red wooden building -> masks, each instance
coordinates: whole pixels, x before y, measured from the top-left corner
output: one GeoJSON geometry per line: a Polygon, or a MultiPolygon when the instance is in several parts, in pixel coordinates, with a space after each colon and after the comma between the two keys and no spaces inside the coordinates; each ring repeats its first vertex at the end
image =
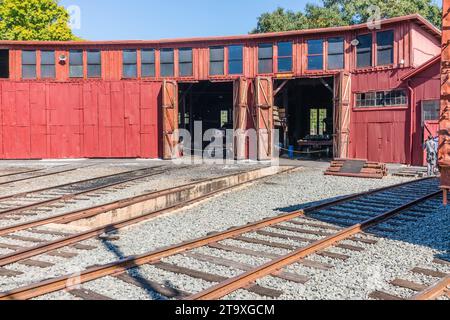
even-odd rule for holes
{"type": "MultiPolygon", "coordinates": [[[[258,151],[260,159],[269,157],[273,146],[270,138],[275,127],[281,129],[281,142],[299,148],[304,141],[330,141],[336,157],[365,158],[374,161],[415,164],[423,164],[422,143],[426,125],[433,131],[438,115],[440,89],[438,56],[441,51],[440,42],[441,32],[418,14],[381,21],[379,28],[370,28],[366,25],[254,35],[148,41],[66,42],[31,42],[0,41],[0,159],[79,158],[170,158],[173,145],[172,136],[177,127],[192,130],[194,121],[203,120],[204,130],[212,128],[258,129],[258,151]]],[[[246,146],[237,139],[236,150],[242,155],[246,146]]]]}

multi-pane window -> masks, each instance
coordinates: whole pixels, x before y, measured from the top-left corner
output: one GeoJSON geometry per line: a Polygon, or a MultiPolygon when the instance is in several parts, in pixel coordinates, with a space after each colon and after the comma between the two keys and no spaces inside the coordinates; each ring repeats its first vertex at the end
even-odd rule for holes
{"type": "Polygon", "coordinates": [[[192,48],[182,48],[180,49],[179,50],[179,70],[180,76],[185,77],[192,76],[193,74],[193,55],[192,48]]]}
{"type": "Polygon", "coordinates": [[[26,50],[22,51],[22,78],[25,79],[35,79],[36,77],[36,51],[33,51],[26,50]]]}
{"type": "Polygon", "coordinates": [[[260,44],[258,47],[258,73],[261,74],[268,74],[273,72],[273,47],[272,43],[267,43],[265,44],[260,44]]]}
{"type": "Polygon", "coordinates": [[[101,76],[101,54],[100,50],[89,50],[87,53],[87,74],[88,78],[100,78],[101,76]]]}
{"type": "Polygon", "coordinates": [[[210,75],[223,75],[224,73],[224,47],[211,47],[210,50],[210,75]]]}
{"type": "Polygon", "coordinates": [[[427,100],[422,102],[422,122],[424,125],[425,121],[438,121],[440,118],[440,100],[427,100]]]}
{"type": "Polygon", "coordinates": [[[388,65],[393,64],[394,56],[394,33],[391,29],[390,31],[378,32],[377,35],[377,65],[381,66],[384,65],[388,65]]]}
{"type": "Polygon", "coordinates": [[[407,103],[407,96],[405,90],[394,90],[392,91],[386,91],[374,92],[360,93],[356,94],[356,107],[388,107],[405,106],[407,103]]]}
{"type": "Polygon", "coordinates": [[[232,75],[238,75],[243,73],[243,46],[241,45],[233,45],[228,47],[228,73],[232,75]]]}
{"type": "Polygon", "coordinates": [[[313,136],[319,136],[324,135],[327,130],[325,121],[327,118],[327,109],[318,109],[312,108],[314,109],[310,109],[310,135],[313,136]]]}
{"type": "Polygon", "coordinates": [[[324,59],[323,58],[324,44],[324,40],[323,39],[319,39],[317,40],[309,40],[307,41],[308,49],[308,70],[323,70],[324,59]]]}
{"type": "Polygon", "coordinates": [[[123,78],[136,78],[137,76],[137,50],[123,50],[123,78]]]}
{"type": "Polygon", "coordinates": [[[141,50],[141,76],[144,77],[154,77],[155,75],[155,50],[153,49],[145,49],[141,50]]]}
{"type": "Polygon", "coordinates": [[[83,51],[81,50],[71,50],[69,54],[69,76],[72,78],[83,78],[84,74],[83,59],[83,51]]]}
{"type": "Polygon", "coordinates": [[[373,40],[372,38],[372,34],[365,34],[367,35],[362,35],[357,37],[357,39],[359,43],[356,50],[357,50],[357,67],[359,68],[368,67],[372,66],[372,44],[373,40]]]}
{"type": "Polygon", "coordinates": [[[340,37],[341,38],[332,38],[328,39],[328,69],[331,70],[335,70],[344,69],[344,38],[340,37]]]}
{"type": "Polygon", "coordinates": [[[55,51],[41,51],[41,78],[48,79],[52,79],[56,77],[55,62],[55,51]]]}
{"type": "Polygon", "coordinates": [[[174,49],[168,48],[163,48],[165,49],[161,49],[161,64],[160,62],[161,76],[164,77],[173,77],[174,75],[174,49]]]}
{"type": "Polygon", "coordinates": [[[288,72],[292,71],[292,60],[293,50],[292,42],[282,42],[278,43],[278,72],[288,72]]]}

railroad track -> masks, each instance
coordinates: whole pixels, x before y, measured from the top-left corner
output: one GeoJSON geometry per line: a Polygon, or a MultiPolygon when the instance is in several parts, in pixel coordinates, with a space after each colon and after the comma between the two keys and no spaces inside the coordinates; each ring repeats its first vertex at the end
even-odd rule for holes
{"type": "MultiPolygon", "coordinates": [[[[378,243],[364,232],[370,231],[391,232],[406,222],[416,221],[426,215],[437,203],[436,197],[440,196],[439,185],[437,179],[424,179],[417,181],[346,197],[301,210],[232,229],[137,256],[131,257],[105,265],[89,268],[77,275],[68,275],[16,289],[0,294],[0,299],[29,299],[67,289],[68,284],[86,283],[107,277],[155,292],[163,298],[199,300],[210,299],[220,299],[238,290],[246,290],[261,296],[272,298],[279,298],[284,293],[276,289],[256,284],[258,280],[270,276],[297,283],[306,284],[310,278],[290,271],[289,267],[299,265],[318,270],[330,270],[334,265],[318,261],[315,256],[341,261],[348,259],[351,255],[365,250],[364,246],[371,246],[378,243]],[[144,278],[136,271],[137,267],[150,269],[149,274],[165,272],[200,280],[211,285],[198,292],[176,286],[165,286],[163,279],[156,280],[144,278]],[[197,270],[184,260],[215,265],[219,269],[225,267],[238,271],[235,277],[225,277],[218,272],[197,270]],[[246,264],[234,259],[237,254],[260,261],[246,264]],[[248,248],[259,245],[258,249],[248,248]]],[[[68,291],[74,296],[84,299],[105,299],[108,298],[88,289],[73,288],[69,286],[68,291]]],[[[98,234],[101,230],[97,231],[75,240],[82,241],[98,234]]],[[[70,241],[56,244],[56,249],[75,244],[70,241]]],[[[16,262],[30,257],[23,255],[13,260],[16,262]]],[[[43,253],[55,248],[42,246],[43,253]]],[[[8,268],[1,268],[0,273],[7,274],[8,268]]],[[[1,262],[0,266],[8,266],[1,262]]],[[[426,297],[433,297],[431,293],[426,297]]]]}
{"type": "Polygon", "coordinates": [[[22,219],[24,216],[31,217],[37,216],[41,213],[49,212],[58,207],[63,207],[68,203],[76,198],[84,197],[87,198],[99,197],[126,187],[124,184],[128,184],[138,183],[138,180],[162,174],[165,170],[159,170],[162,166],[134,170],[93,178],[83,180],[35,190],[29,192],[19,193],[8,196],[0,197],[0,220],[8,220],[13,221],[22,219]]]}
{"type": "MultiPolygon", "coordinates": [[[[77,166],[71,165],[64,165],[55,167],[51,167],[46,169],[32,170],[13,174],[0,177],[0,185],[3,189],[8,185],[13,183],[25,181],[38,178],[51,176],[69,172],[74,171],[85,168],[96,166],[92,164],[90,165],[77,166]],[[9,178],[14,177],[11,179],[2,179],[5,178],[9,178]]],[[[15,186],[11,186],[12,189],[15,186]]]]}
{"type": "Polygon", "coordinates": [[[0,178],[8,177],[16,175],[25,174],[45,170],[44,168],[41,168],[37,169],[30,169],[18,171],[6,173],[2,173],[0,176],[0,178]]]}
{"type": "MultiPolygon", "coordinates": [[[[219,193],[253,182],[259,179],[243,180],[236,184],[232,184],[224,187],[222,179],[232,177],[236,177],[246,171],[225,176],[197,180],[192,183],[158,191],[155,191],[126,199],[106,203],[89,208],[78,210],[31,221],[20,224],[0,228],[0,249],[13,251],[9,254],[0,255],[0,267],[4,266],[43,254],[47,254],[71,258],[71,254],[57,252],[53,251],[68,246],[85,248],[76,244],[82,241],[105,234],[158,216],[212,197],[219,193]],[[131,211],[134,206],[139,207],[139,214],[113,224],[108,224],[83,232],[72,234],[55,231],[41,230],[40,227],[52,224],[64,224],[94,217],[110,211],[117,215],[120,210],[131,211]],[[18,241],[32,244],[28,246],[21,246],[14,244],[8,244],[7,240],[18,241]],[[204,185],[205,192],[197,194],[197,185],[204,185]],[[43,235],[52,236],[52,240],[43,240],[38,237],[43,235]],[[154,203],[151,208],[143,207],[149,201],[154,203]],[[169,196],[172,200],[167,200],[165,196],[169,196]],[[158,203],[163,204],[160,210],[158,203]]],[[[289,172],[295,168],[285,169],[285,173],[289,172]]],[[[184,169],[187,167],[180,167],[177,169],[184,169]]]]}
{"type": "MultiPolygon", "coordinates": [[[[390,282],[391,286],[403,289],[410,293],[409,300],[435,300],[443,298],[450,300],[450,273],[442,272],[436,270],[439,265],[450,266],[450,262],[435,258],[431,265],[426,268],[421,267],[417,267],[411,270],[404,278],[400,277],[395,279],[390,282]],[[413,275],[420,276],[421,280],[409,280],[409,275],[413,275]]],[[[377,300],[405,300],[405,298],[400,296],[384,292],[385,291],[374,291],[368,296],[372,299],[377,300]]]]}

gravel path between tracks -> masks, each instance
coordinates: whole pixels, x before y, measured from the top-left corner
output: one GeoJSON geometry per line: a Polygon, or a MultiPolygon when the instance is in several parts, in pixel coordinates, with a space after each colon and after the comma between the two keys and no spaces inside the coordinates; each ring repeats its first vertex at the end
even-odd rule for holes
{"type": "MultiPolygon", "coordinates": [[[[70,259],[51,257],[45,255],[34,258],[39,260],[57,263],[53,267],[42,269],[34,269],[29,273],[30,268],[17,264],[6,267],[11,270],[26,271],[23,275],[12,278],[0,278],[0,292],[14,288],[19,284],[29,284],[46,278],[75,273],[89,266],[103,264],[131,255],[144,253],[158,248],[203,236],[211,232],[225,230],[231,227],[245,224],[299,209],[319,201],[407,181],[405,178],[389,177],[383,180],[369,180],[334,177],[324,177],[321,170],[307,168],[298,172],[280,175],[259,181],[248,187],[226,193],[197,205],[179,211],[173,214],[160,217],[120,231],[120,239],[112,242],[95,240],[89,240],[82,243],[96,246],[97,250],[85,251],[68,248],[62,250],[79,253],[77,257],[70,259]]],[[[202,281],[189,278],[183,283],[194,287],[187,291],[194,292],[203,286],[202,281]]],[[[136,291],[135,297],[129,291],[125,296],[115,295],[114,298],[138,299],[142,296],[136,291]]],[[[245,255],[234,255],[243,262],[252,263],[245,255]]],[[[227,253],[226,257],[231,258],[234,254],[227,253]]],[[[208,171],[202,174],[209,175],[208,171]]],[[[265,259],[259,259],[262,263],[265,259]]]]}
{"type": "MultiPolygon", "coordinates": [[[[199,165],[186,168],[182,166],[173,166],[160,168],[156,168],[155,171],[164,170],[168,171],[160,175],[152,176],[123,184],[127,188],[106,193],[100,197],[91,197],[84,195],[76,198],[69,202],[59,202],[56,204],[64,204],[63,208],[41,206],[46,210],[42,211],[31,209],[27,212],[35,212],[39,214],[35,216],[30,216],[24,215],[15,219],[0,219],[0,228],[6,227],[45,218],[70,212],[84,209],[140,195],[147,193],[175,187],[187,184],[209,178],[213,178],[261,168],[263,166],[250,164],[235,166],[219,166],[199,165]]],[[[82,169],[77,173],[72,173],[71,175],[79,174],[77,179],[71,178],[74,181],[87,179],[91,177],[83,174],[83,177],[80,177],[81,170],[88,170],[93,178],[147,167],[149,166],[128,167],[124,167],[120,165],[109,168],[101,167],[97,169],[92,168],[82,169]]],[[[39,188],[35,186],[29,190],[39,188]]]]}

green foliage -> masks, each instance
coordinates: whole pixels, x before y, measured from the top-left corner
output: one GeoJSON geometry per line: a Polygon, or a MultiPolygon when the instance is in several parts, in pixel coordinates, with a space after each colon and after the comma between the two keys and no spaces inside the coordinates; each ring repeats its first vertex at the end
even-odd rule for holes
{"type": "Polygon", "coordinates": [[[440,28],[442,21],[442,9],[432,0],[322,0],[322,5],[310,4],[306,5],[304,12],[296,12],[278,7],[274,12],[262,14],[258,19],[257,27],[251,33],[259,33],[285,31],[351,25],[367,22],[375,13],[373,6],[379,7],[379,13],[382,19],[418,13],[440,28]]]}
{"type": "Polygon", "coordinates": [[[53,40],[62,41],[72,40],[76,39],[68,25],[69,19],[69,15],[65,8],[59,5],[57,0],[2,0],[0,3],[0,39],[5,40],[36,40],[49,41],[53,40]]]}

